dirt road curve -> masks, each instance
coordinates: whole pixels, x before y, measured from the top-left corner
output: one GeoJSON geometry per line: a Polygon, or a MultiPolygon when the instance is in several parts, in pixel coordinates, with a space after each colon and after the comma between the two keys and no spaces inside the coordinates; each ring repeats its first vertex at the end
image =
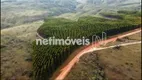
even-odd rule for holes
{"type": "Polygon", "coordinates": [[[106,43],[106,44],[110,42],[114,42],[118,39],[119,39],[135,34],[141,32],[141,28],[137,28],[139,29],[132,30],[127,32],[120,35],[116,35],[116,36],[109,39],[103,41],[91,43],[93,44],[86,47],[86,48],[78,52],[76,56],[66,65],[61,69],[59,75],[56,75],[58,76],[54,79],[57,80],[64,80],[64,79],[70,71],[72,67],[73,67],[75,63],[79,61],[80,57],[88,52],[94,50],[92,51],[98,50],[98,46],[99,47],[101,43],[106,43]]]}

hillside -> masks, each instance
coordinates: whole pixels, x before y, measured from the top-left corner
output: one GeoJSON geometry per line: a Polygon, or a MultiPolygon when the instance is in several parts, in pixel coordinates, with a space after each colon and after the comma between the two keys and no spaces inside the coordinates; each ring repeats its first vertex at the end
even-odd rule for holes
{"type": "Polygon", "coordinates": [[[1,3],[1,20],[2,24],[1,28],[3,29],[4,28],[15,26],[27,23],[31,23],[35,21],[41,20],[45,20],[43,19],[49,16],[53,16],[57,15],[56,16],[64,13],[71,12],[75,11],[75,2],[71,0],[69,1],[67,1],[65,0],[63,5],[63,3],[60,4],[59,1],[61,0],[58,0],[58,2],[54,3],[49,0],[41,0],[41,2],[37,2],[30,0],[32,1],[27,0],[23,1],[16,1],[16,0],[11,2],[10,0],[9,1],[5,1],[1,3]]]}
{"type": "Polygon", "coordinates": [[[32,53],[31,43],[37,38],[36,33],[37,29],[43,24],[43,21],[38,21],[36,22],[35,22],[27,24],[16,26],[6,29],[1,30],[1,80],[9,80],[14,79],[23,80],[27,80],[31,79],[32,71],[31,52],[32,53]]]}
{"type": "Polygon", "coordinates": [[[59,17],[63,17],[74,16],[69,18],[70,19],[75,20],[82,16],[92,15],[97,16],[99,16],[98,13],[103,12],[117,12],[117,10],[141,10],[141,7],[140,0],[115,0],[117,1],[111,0],[82,0],[84,1],[76,0],[67,0],[69,1],[63,0],[36,0],[38,1],[30,0],[2,0],[1,3],[1,18],[2,24],[1,28],[3,29],[4,28],[11,27],[17,25],[19,25],[36,21],[41,20],[43,20],[48,17],[53,16],[59,17]]]}
{"type": "MultiPolygon", "coordinates": [[[[97,51],[93,51],[95,52],[88,53],[82,56],[79,62],[72,68],[70,72],[65,79],[66,80],[71,79],[69,80],[83,79],[87,80],[92,79],[90,80],[95,80],[95,78],[99,79],[100,80],[125,80],[131,80],[129,79],[136,80],[141,80],[141,60],[141,44],[136,44],[134,45],[125,46],[118,48],[113,48],[97,51]]],[[[107,44],[105,47],[119,44],[128,43],[134,42],[141,41],[141,33],[139,33],[121,39],[111,43],[107,44]]]]}
{"type": "Polygon", "coordinates": [[[52,76],[52,74],[66,59],[70,54],[81,46],[49,46],[50,50],[47,46],[34,46],[32,42],[39,38],[38,33],[43,37],[47,38],[54,35],[59,38],[66,38],[67,36],[71,36],[71,38],[79,38],[83,36],[87,38],[94,34],[100,34],[101,31],[105,31],[109,33],[109,35],[113,35],[119,33],[118,29],[119,30],[126,31],[129,29],[136,28],[137,24],[141,24],[141,12],[140,14],[141,8],[141,0],[1,0],[1,79],[4,80],[30,80],[37,75],[38,78],[41,78],[40,74],[44,78],[48,78],[52,76]],[[39,66],[41,61],[45,68],[39,66]],[[36,53],[38,57],[30,56],[36,53]],[[50,71],[45,72],[42,70],[47,70],[48,67],[50,71]],[[37,66],[39,67],[32,69],[33,63],[35,68],[37,66]],[[57,63],[57,65],[52,65],[52,63],[57,63]],[[51,53],[55,53],[55,55],[51,55],[51,53]],[[48,76],[41,74],[49,74],[48,76]],[[57,66],[53,68],[51,68],[52,66],[57,66]],[[49,53],[49,56],[45,55],[49,53]],[[38,59],[42,59],[39,62],[38,59]],[[34,59],[32,62],[32,57],[34,59]],[[40,54],[37,53],[44,53],[40,54]],[[47,49],[47,51],[44,50],[47,49]]]}
{"type": "MultiPolygon", "coordinates": [[[[65,39],[69,36],[70,38],[75,39],[81,38],[83,37],[91,39],[92,38],[91,36],[95,34],[100,35],[100,33],[105,31],[106,32],[108,36],[114,35],[120,33],[133,29],[140,27],[139,24],[141,24],[141,18],[139,18],[139,15],[133,15],[133,13],[126,14],[126,13],[118,13],[118,15],[121,14],[123,14],[123,18],[121,19],[120,19],[116,17],[116,20],[110,19],[101,18],[93,17],[83,17],[78,19],[78,21],[73,21],[61,18],[56,18],[46,19],[44,23],[38,30],[38,32],[42,37],[47,38],[54,36],[59,39],[65,39]]],[[[34,75],[34,79],[36,80],[43,79],[41,80],[48,79],[52,76],[52,74],[66,59],[72,52],[81,46],[81,45],[42,45],[37,45],[33,44],[33,50],[34,48],[33,57],[33,63],[34,75]]]]}

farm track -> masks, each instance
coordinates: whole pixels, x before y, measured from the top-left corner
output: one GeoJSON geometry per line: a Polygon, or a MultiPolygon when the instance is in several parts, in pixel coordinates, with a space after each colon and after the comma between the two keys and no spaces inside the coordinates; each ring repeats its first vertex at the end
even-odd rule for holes
{"type": "MultiPolygon", "coordinates": [[[[128,36],[141,32],[141,28],[137,28],[139,29],[135,29],[124,33],[113,36],[106,40],[105,40],[98,42],[94,42],[90,45],[86,46],[84,46],[78,49],[70,55],[68,59],[59,67],[53,75],[51,79],[52,80],[65,80],[63,79],[67,76],[71,69],[75,64],[76,63],[79,61],[80,57],[89,52],[95,51],[97,50],[101,50],[109,48],[116,47],[117,45],[112,46],[103,48],[98,48],[102,45],[99,44],[103,43],[108,44],[106,43],[114,42],[119,39],[121,39],[128,36]]],[[[138,44],[142,42],[140,41],[141,42],[128,43],[124,44],[120,44],[121,46],[125,46],[134,44],[138,44]]],[[[42,39],[44,39],[44,38],[37,33],[37,36],[42,39]]]]}

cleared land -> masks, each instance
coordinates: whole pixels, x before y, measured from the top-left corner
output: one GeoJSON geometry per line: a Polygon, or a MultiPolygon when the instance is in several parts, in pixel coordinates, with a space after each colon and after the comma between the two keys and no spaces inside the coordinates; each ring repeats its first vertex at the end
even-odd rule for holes
{"type": "Polygon", "coordinates": [[[36,38],[36,31],[40,25],[44,22],[42,21],[38,21],[36,22],[30,23],[14,27],[1,30],[1,61],[1,79],[4,80],[29,80],[32,75],[32,63],[31,54],[30,54],[32,51],[31,46],[31,42],[35,40],[36,38]]]}
{"type": "MultiPolygon", "coordinates": [[[[119,39],[115,42],[112,42],[106,45],[105,46],[105,47],[114,45],[126,43],[131,42],[141,41],[141,33],[138,33],[127,37],[121,38],[123,39],[119,39]]],[[[103,47],[103,46],[102,45],[102,47],[103,47]]]]}
{"type": "MultiPolygon", "coordinates": [[[[100,80],[106,80],[104,79],[113,80],[141,80],[141,45],[139,44],[136,45],[128,46],[117,48],[109,49],[95,52],[84,55],[80,60],[73,68],[72,70],[68,75],[65,80],[75,80],[79,79],[84,80],[93,80],[97,77],[100,80]]],[[[135,40],[141,40],[140,35],[141,34],[136,34],[132,36],[127,37],[129,38],[130,41],[135,40]]],[[[109,44],[108,46],[120,43],[120,41],[118,41],[113,44],[109,44]]],[[[128,41],[127,39],[126,41],[128,41]]]]}

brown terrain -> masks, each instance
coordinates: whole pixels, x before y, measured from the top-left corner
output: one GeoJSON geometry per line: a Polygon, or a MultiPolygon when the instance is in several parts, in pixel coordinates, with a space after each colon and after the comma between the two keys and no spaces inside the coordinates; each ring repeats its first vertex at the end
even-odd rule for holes
{"type": "Polygon", "coordinates": [[[9,28],[8,28],[1,30],[1,61],[1,80],[31,80],[32,74],[32,57],[31,59],[32,48],[31,43],[37,38],[36,36],[36,32],[38,28],[39,28],[42,23],[43,25],[43,21],[39,21],[31,23],[30,23],[13,27],[9,28]]]}
{"type": "MultiPolygon", "coordinates": [[[[116,48],[109,49],[98,51],[84,55],[77,64],[73,67],[71,71],[65,79],[66,80],[108,80],[141,80],[141,44],[136,44],[134,45],[128,46],[116,48]]],[[[140,34],[135,34],[131,36],[127,37],[124,38],[116,41],[116,42],[105,45],[108,46],[113,45],[120,44],[128,42],[140,41],[141,39],[141,34],[139,33],[140,34]]]]}

